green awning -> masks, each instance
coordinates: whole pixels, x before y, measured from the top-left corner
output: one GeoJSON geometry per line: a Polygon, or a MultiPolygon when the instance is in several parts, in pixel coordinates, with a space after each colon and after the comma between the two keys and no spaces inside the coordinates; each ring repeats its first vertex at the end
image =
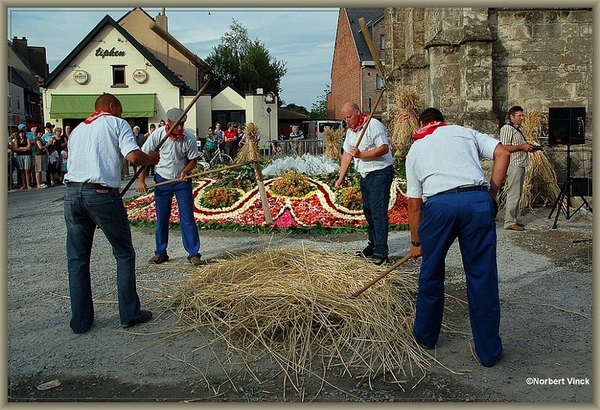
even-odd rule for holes
{"type": "MultiPolygon", "coordinates": [[[[52,94],[50,104],[50,117],[55,119],[70,118],[87,118],[90,114],[94,112],[94,105],[99,94],[92,95],[52,94]]],[[[122,118],[149,117],[154,117],[155,113],[155,94],[113,94],[119,99],[123,106],[122,118]]]]}

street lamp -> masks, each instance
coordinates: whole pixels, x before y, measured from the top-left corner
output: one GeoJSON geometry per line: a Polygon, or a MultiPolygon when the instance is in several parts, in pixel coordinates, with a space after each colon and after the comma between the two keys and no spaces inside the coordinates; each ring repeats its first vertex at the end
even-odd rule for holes
{"type": "Polygon", "coordinates": [[[268,120],[269,128],[268,132],[269,136],[269,140],[271,140],[271,117],[270,115],[272,110],[269,106],[268,108],[267,106],[266,111],[268,115],[268,120]]]}

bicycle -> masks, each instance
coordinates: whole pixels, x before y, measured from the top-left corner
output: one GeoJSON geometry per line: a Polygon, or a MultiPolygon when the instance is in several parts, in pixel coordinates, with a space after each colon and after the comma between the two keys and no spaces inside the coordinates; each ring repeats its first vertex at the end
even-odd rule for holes
{"type": "Polygon", "coordinates": [[[227,154],[223,153],[217,145],[214,155],[208,160],[206,152],[200,150],[200,156],[197,162],[197,168],[202,171],[206,171],[212,168],[217,168],[229,165],[233,163],[232,157],[227,154]]]}

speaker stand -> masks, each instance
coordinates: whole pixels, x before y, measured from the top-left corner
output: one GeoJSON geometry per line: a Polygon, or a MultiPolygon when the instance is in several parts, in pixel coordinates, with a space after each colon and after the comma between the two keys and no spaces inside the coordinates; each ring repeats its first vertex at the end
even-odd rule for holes
{"type": "Polygon", "coordinates": [[[564,213],[567,220],[568,220],[580,209],[585,205],[592,213],[592,208],[584,197],[580,193],[577,187],[573,183],[573,179],[571,175],[571,167],[570,144],[567,144],[567,177],[563,185],[560,193],[552,208],[552,209],[548,217],[549,220],[556,209],[556,214],[552,228],[553,229],[557,229],[557,223],[561,209],[564,213]],[[571,212],[570,204],[572,195],[570,194],[573,190],[582,201],[581,205],[571,212]],[[563,206],[563,201],[566,201],[566,205],[563,206]]]}

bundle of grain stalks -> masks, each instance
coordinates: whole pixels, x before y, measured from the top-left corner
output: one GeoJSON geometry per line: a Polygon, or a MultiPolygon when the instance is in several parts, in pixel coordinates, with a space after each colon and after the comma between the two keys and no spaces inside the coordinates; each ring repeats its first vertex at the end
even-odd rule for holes
{"type": "MultiPolygon", "coordinates": [[[[525,174],[522,197],[520,203],[520,213],[527,209],[533,209],[534,206],[545,206],[553,203],[558,197],[560,193],[560,187],[558,186],[556,173],[547,156],[543,151],[535,151],[528,154],[528,164],[525,170],[525,174]]],[[[543,114],[537,110],[528,110],[524,115],[522,126],[522,130],[527,142],[534,145],[540,145],[539,138],[542,135],[543,125],[547,120],[543,114]]],[[[502,205],[505,203],[506,193],[503,189],[498,199],[502,205]]]]}
{"type": "MultiPolygon", "coordinates": [[[[225,342],[231,362],[249,364],[266,359],[279,366],[287,384],[300,392],[310,377],[318,382],[330,384],[327,380],[332,371],[367,382],[380,376],[400,386],[406,375],[418,370],[423,374],[433,358],[414,341],[411,331],[414,314],[417,275],[405,272],[388,275],[354,299],[349,297],[366,283],[381,273],[383,269],[343,252],[336,255],[330,251],[306,248],[302,245],[291,248],[268,248],[211,263],[201,269],[190,270],[186,279],[168,298],[171,310],[192,329],[208,328],[215,336],[215,341],[225,342]]],[[[257,371],[247,367],[253,375],[257,371]]]]}
{"type": "Polygon", "coordinates": [[[340,160],[341,156],[341,143],[343,135],[343,129],[340,127],[335,130],[328,126],[325,126],[324,129],[325,156],[336,162],[340,160]]]}
{"type": "Polygon", "coordinates": [[[418,128],[418,120],[419,112],[418,105],[419,97],[415,87],[411,86],[404,86],[402,85],[394,88],[393,93],[393,106],[390,112],[396,113],[393,121],[392,132],[389,139],[395,152],[399,155],[404,158],[409,148],[412,141],[412,136],[418,128]]]}
{"type": "Polygon", "coordinates": [[[237,164],[239,164],[250,161],[260,160],[261,155],[258,149],[258,135],[259,127],[251,122],[246,125],[245,130],[246,142],[240,150],[237,155],[234,162],[237,164]]]}

